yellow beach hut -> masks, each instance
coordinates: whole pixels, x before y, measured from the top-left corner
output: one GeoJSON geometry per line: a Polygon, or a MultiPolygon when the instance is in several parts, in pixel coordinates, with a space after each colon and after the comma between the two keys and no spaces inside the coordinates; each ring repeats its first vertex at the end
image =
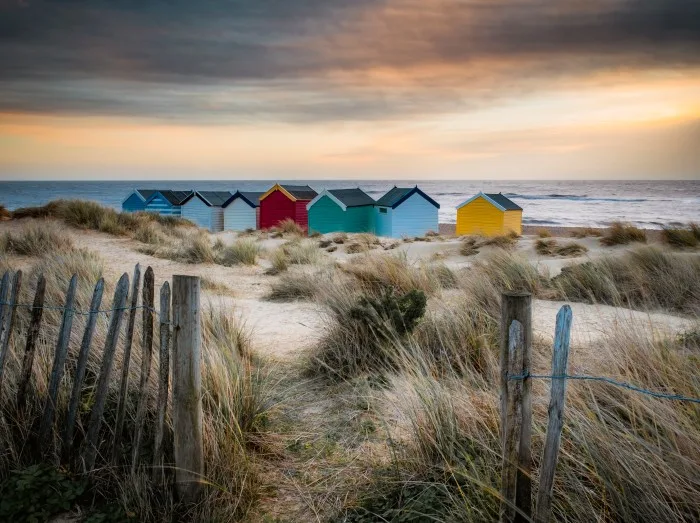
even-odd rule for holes
{"type": "Polygon", "coordinates": [[[501,193],[495,194],[488,194],[481,192],[457,206],[456,235],[463,235],[479,234],[489,236],[500,235],[514,232],[520,235],[522,231],[522,215],[523,209],[501,193]]]}

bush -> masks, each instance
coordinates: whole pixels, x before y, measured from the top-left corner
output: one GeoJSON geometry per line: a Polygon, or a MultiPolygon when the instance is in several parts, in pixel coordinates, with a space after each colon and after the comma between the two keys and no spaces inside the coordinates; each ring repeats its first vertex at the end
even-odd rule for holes
{"type": "Polygon", "coordinates": [[[40,256],[44,254],[56,252],[64,252],[71,249],[73,243],[71,237],[60,229],[52,224],[45,224],[31,223],[26,225],[15,231],[9,231],[0,237],[0,252],[5,252],[11,254],[30,256],[40,256]]]}
{"type": "Polygon", "coordinates": [[[261,251],[261,246],[255,239],[247,238],[239,239],[230,245],[221,249],[218,255],[218,263],[226,266],[230,266],[242,264],[247,265],[255,265],[257,262],[257,258],[261,251]]]}
{"type": "Polygon", "coordinates": [[[604,235],[600,240],[602,244],[607,246],[618,245],[625,245],[634,242],[640,242],[645,243],[647,240],[645,231],[630,224],[626,224],[621,222],[613,222],[613,224],[606,230],[604,235]]]}

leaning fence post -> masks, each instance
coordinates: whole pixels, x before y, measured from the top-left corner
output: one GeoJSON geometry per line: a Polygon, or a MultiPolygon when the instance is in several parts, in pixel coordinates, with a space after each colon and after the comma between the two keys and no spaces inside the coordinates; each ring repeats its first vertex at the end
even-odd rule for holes
{"type": "Polygon", "coordinates": [[[81,397],[81,390],[87,364],[90,347],[95,329],[104,288],[104,281],[101,277],[95,286],[90,306],[88,319],[85,327],[78,358],[71,396],[66,417],[63,447],[63,455],[66,460],[70,457],[73,443],[74,426],[81,397]]]}
{"type": "Polygon", "coordinates": [[[121,382],[115,427],[113,446],[113,460],[117,463],[120,453],[121,441],[123,425],[126,411],[126,406],[128,395],[128,385],[130,356],[132,345],[136,314],[136,310],[138,303],[138,290],[140,282],[140,264],[136,264],[134,271],[131,292],[131,299],[123,355],[121,382]]]}
{"type": "Polygon", "coordinates": [[[77,276],[75,273],[70,281],[63,310],[63,316],[56,347],[53,365],[48,388],[47,398],[41,421],[39,436],[43,451],[45,451],[49,442],[49,436],[51,435],[59,386],[64,372],[65,362],[67,355],[74,314],[74,301],[77,284],[77,276]]]}
{"type": "MultiPolygon", "coordinates": [[[[508,398],[504,413],[505,421],[503,427],[502,452],[501,500],[500,519],[502,523],[514,522],[516,510],[516,498],[519,438],[522,422],[522,380],[516,379],[514,380],[507,380],[505,393],[508,398]]],[[[518,375],[522,366],[523,350],[523,331],[521,323],[517,320],[513,320],[508,331],[508,356],[509,366],[508,370],[510,375],[518,375]]]]}
{"type": "Polygon", "coordinates": [[[108,391],[114,355],[119,338],[119,334],[128,292],[129,277],[125,272],[118,282],[114,295],[110,323],[106,337],[100,374],[98,379],[94,402],[89,421],[87,438],[84,459],[86,471],[91,471],[94,467],[97,450],[99,432],[108,391]]]}
{"type": "Polygon", "coordinates": [[[572,318],[572,312],[569,305],[563,305],[557,315],[552,360],[552,371],[551,394],[549,406],[549,418],[541,468],[535,520],[539,523],[548,523],[551,518],[551,508],[553,485],[559,450],[562,430],[566,388],[566,376],[572,318]]]}
{"type": "Polygon", "coordinates": [[[162,461],[163,443],[166,412],[168,400],[168,393],[170,366],[169,348],[170,342],[170,284],[166,281],[161,288],[160,297],[160,336],[159,359],[159,381],[157,405],[157,414],[154,444],[154,477],[158,472],[162,461]]]}
{"type": "Polygon", "coordinates": [[[173,276],[172,302],[173,314],[173,413],[174,437],[175,478],[178,495],[184,502],[195,502],[199,494],[203,472],[203,444],[201,390],[201,353],[200,278],[191,276],[173,276]]]}
{"type": "Polygon", "coordinates": [[[523,349],[522,363],[517,370],[517,374],[523,375],[522,384],[522,420],[519,438],[518,461],[516,488],[516,503],[518,510],[515,515],[515,521],[524,521],[532,515],[531,487],[531,444],[532,424],[531,381],[529,374],[531,355],[532,334],[531,305],[532,300],[530,292],[507,292],[502,295],[501,340],[501,417],[502,439],[505,435],[505,421],[509,393],[508,382],[509,368],[512,373],[509,358],[509,332],[512,321],[516,320],[522,325],[523,349]]]}
{"type": "Polygon", "coordinates": [[[36,345],[43,313],[43,308],[46,285],[46,281],[42,273],[38,278],[37,286],[32,308],[30,323],[27,333],[24,356],[22,363],[21,375],[18,388],[17,397],[17,406],[19,411],[24,410],[26,399],[26,393],[31,376],[36,345]]]}
{"type": "Polygon", "coordinates": [[[0,395],[1,397],[3,379],[4,365],[9,350],[13,327],[16,316],[17,303],[19,298],[19,292],[21,288],[22,278],[22,271],[18,270],[14,275],[9,303],[9,310],[4,314],[8,317],[4,323],[2,320],[2,316],[0,316],[0,395]]]}
{"type": "Polygon", "coordinates": [[[148,403],[148,395],[147,390],[151,367],[154,321],[154,274],[150,265],[145,272],[144,279],[142,301],[143,310],[142,319],[142,348],[141,369],[138,404],[137,409],[133,447],[132,474],[136,471],[137,464],[140,453],[142,434],[148,403]]]}

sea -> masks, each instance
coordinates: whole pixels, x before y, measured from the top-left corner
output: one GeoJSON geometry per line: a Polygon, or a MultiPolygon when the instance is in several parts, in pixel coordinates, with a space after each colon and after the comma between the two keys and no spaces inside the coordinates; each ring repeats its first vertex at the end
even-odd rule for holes
{"type": "MultiPolygon", "coordinates": [[[[643,228],[657,229],[667,225],[677,225],[700,221],[700,180],[666,181],[449,181],[427,180],[423,181],[289,180],[281,183],[310,186],[316,190],[359,187],[376,199],[395,185],[402,187],[417,185],[440,204],[439,217],[441,223],[456,223],[456,206],[478,192],[495,193],[501,192],[523,208],[523,224],[537,226],[580,226],[603,227],[614,221],[629,222],[643,228]]],[[[236,190],[265,191],[275,182],[270,180],[158,181],[0,181],[0,204],[9,209],[41,205],[56,199],[81,199],[94,201],[120,210],[123,200],[136,188],[186,190],[236,190]]]]}

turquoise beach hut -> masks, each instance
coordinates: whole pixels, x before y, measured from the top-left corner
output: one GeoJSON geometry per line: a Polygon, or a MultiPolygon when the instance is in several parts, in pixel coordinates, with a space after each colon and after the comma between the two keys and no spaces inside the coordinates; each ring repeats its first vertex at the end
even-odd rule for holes
{"type": "Polygon", "coordinates": [[[122,203],[122,212],[134,212],[145,211],[146,203],[148,200],[156,191],[151,189],[135,189],[122,203]]]}
{"type": "Polygon", "coordinates": [[[334,232],[346,232],[350,233],[369,232],[374,232],[374,207],[375,201],[360,188],[354,189],[342,189],[324,190],[307,204],[309,232],[327,233],[334,232]]]}
{"type": "Polygon", "coordinates": [[[375,207],[375,227],[377,235],[396,238],[405,237],[423,236],[430,231],[438,231],[438,216],[439,204],[416,186],[412,188],[399,188],[395,186],[377,201],[375,207]]]}
{"type": "Polygon", "coordinates": [[[161,190],[157,190],[148,199],[145,206],[145,211],[158,213],[162,215],[181,217],[181,205],[183,201],[193,193],[193,191],[183,191],[161,190]]]}
{"type": "Polygon", "coordinates": [[[223,204],[224,224],[224,230],[242,231],[250,229],[258,229],[260,221],[260,197],[264,194],[263,192],[241,191],[237,191],[223,204]]]}
{"type": "Polygon", "coordinates": [[[194,223],[200,227],[208,229],[211,232],[219,232],[223,230],[224,226],[224,212],[223,205],[231,196],[230,191],[195,191],[181,202],[181,217],[186,219],[194,223]]]}

